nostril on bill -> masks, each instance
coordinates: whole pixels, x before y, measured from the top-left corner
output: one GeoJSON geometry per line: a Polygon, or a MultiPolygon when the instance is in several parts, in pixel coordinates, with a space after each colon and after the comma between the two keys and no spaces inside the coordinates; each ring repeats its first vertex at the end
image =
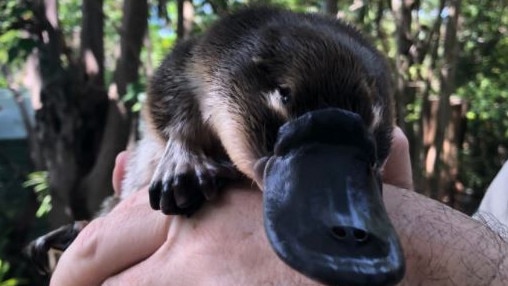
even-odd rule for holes
{"type": "Polygon", "coordinates": [[[338,238],[340,240],[346,239],[347,237],[347,232],[345,228],[344,227],[336,226],[334,227],[332,227],[332,232],[336,238],[338,238]]]}
{"type": "Polygon", "coordinates": [[[361,229],[354,228],[350,227],[339,226],[335,226],[331,228],[332,232],[332,233],[336,239],[341,240],[347,241],[348,240],[352,242],[362,243],[367,241],[369,236],[367,232],[361,229]]]}
{"type": "Polygon", "coordinates": [[[368,235],[366,231],[359,229],[354,229],[353,232],[353,236],[357,242],[364,242],[368,239],[368,235]]]}

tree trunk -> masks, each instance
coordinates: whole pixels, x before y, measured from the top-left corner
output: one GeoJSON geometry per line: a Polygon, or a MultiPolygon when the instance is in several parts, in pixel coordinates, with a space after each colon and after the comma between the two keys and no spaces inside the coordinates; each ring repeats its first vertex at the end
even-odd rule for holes
{"type": "Polygon", "coordinates": [[[49,215],[50,224],[55,227],[70,221],[73,215],[68,209],[71,192],[76,183],[79,172],[73,147],[75,142],[76,118],[78,114],[74,100],[68,93],[72,88],[70,76],[63,68],[60,58],[63,53],[62,49],[63,43],[58,25],[58,14],[56,0],[34,1],[33,11],[39,22],[41,31],[38,35],[40,43],[37,55],[37,62],[33,66],[37,68],[41,81],[41,93],[34,95],[40,99],[40,109],[36,110],[35,132],[42,158],[41,164],[49,173],[49,185],[52,195],[53,208],[49,215]]]}
{"type": "Polygon", "coordinates": [[[121,151],[126,149],[130,134],[133,129],[133,115],[131,111],[132,102],[127,102],[126,106],[121,100],[126,93],[128,85],[138,82],[140,62],[140,55],[143,44],[143,40],[147,29],[148,9],[148,4],[146,0],[124,0],[120,45],[121,55],[117,62],[115,74],[115,81],[109,92],[108,112],[102,144],[98,153],[97,161],[90,173],[83,181],[79,188],[81,192],[88,192],[87,198],[88,209],[94,212],[98,210],[98,208],[105,197],[112,195],[112,186],[111,179],[116,155],[121,151]]]}
{"type": "Polygon", "coordinates": [[[412,98],[411,94],[412,92],[408,84],[410,79],[409,76],[409,68],[414,63],[409,52],[412,44],[411,37],[410,38],[412,19],[410,1],[393,0],[392,5],[393,13],[396,20],[396,33],[397,45],[396,68],[398,73],[395,96],[397,112],[397,124],[409,133],[410,126],[406,124],[405,120],[406,114],[406,104],[413,101],[409,100],[412,98]]]}
{"type": "MultiPolygon", "coordinates": [[[[115,75],[115,85],[117,92],[112,92],[110,99],[104,86],[103,13],[102,8],[103,0],[89,0],[84,2],[82,8],[83,18],[81,36],[81,47],[79,61],[75,61],[70,57],[58,27],[58,14],[56,0],[34,1],[33,11],[41,26],[40,33],[36,35],[40,43],[36,54],[38,59],[29,66],[38,68],[35,75],[40,75],[41,85],[40,93],[34,94],[35,102],[41,101],[36,113],[35,136],[42,155],[41,166],[49,171],[49,184],[52,196],[53,208],[49,216],[51,226],[55,227],[76,219],[88,219],[105,196],[112,194],[111,176],[116,154],[125,148],[131,128],[130,106],[124,107],[121,98],[126,92],[128,83],[137,82],[141,47],[147,26],[148,6],[146,1],[125,0],[124,5],[124,18],[122,23],[121,54],[115,75]],[[68,65],[64,66],[61,60],[62,55],[68,58],[68,65]]],[[[32,75],[33,80],[39,78],[32,75]]]]}
{"type": "Polygon", "coordinates": [[[444,9],[446,0],[440,0],[439,5],[439,9],[431,31],[429,33],[423,44],[425,50],[425,54],[422,53],[421,60],[423,62],[425,56],[429,56],[430,62],[426,68],[426,74],[425,78],[420,72],[419,78],[423,83],[421,109],[418,118],[419,131],[418,136],[419,140],[416,141],[418,153],[418,164],[413,164],[413,170],[415,185],[419,185],[424,189],[426,194],[430,196],[430,187],[427,179],[429,174],[425,165],[426,159],[429,149],[433,142],[435,133],[434,129],[430,132],[430,128],[433,123],[431,100],[430,96],[433,83],[436,81],[435,72],[439,58],[439,51],[441,39],[441,35],[440,31],[442,24],[442,19],[441,14],[444,9]]]}
{"type": "Polygon", "coordinates": [[[96,88],[104,90],[104,31],[103,4],[103,0],[89,0],[83,1],[82,8],[82,15],[83,15],[81,32],[80,36],[81,40],[81,47],[80,56],[84,71],[88,81],[88,85],[92,85],[96,88]]]}
{"type": "MultiPolygon", "coordinates": [[[[414,55],[410,48],[417,46],[416,40],[411,33],[413,22],[412,12],[414,8],[415,2],[411,1],[392,0],[392,10],[395,18],[396,28],[397,50],[395,64],[395,70],[397,71],[395,95],[397,118],[397,125],[403,129],[409,141],[412,167],[417,172],[418,166],[421,163],[417,141],[422,139],[418,137],[418,126],[413,122],[406,122],[407,113],[406,108],[410,103],[414,103],[417,96],[417,87],[411,74],[410,69],[415,63],[414,55]]],[[[419,190],[421,186],[415,185],[415,189],[419,190]]]]}
{"type": "Polygon", "coordinates": [[[431,147],[434,154],[434,161],[432,165],[431,174],[432,172],[430,183],[431,197],[436,198],[440,189],[450,189],[449,186],[442,185],[442,178],[450,177],[449,171],[442,157],[446,129],[450,120],[450,96],[455,90],[455,79],[458,54],[457,36],[458,26],[458,21],[460,12],[461,0],[449,0],[448,7],[448,16],[445,33],[444,42],[443,63],[440,75],[440,91],[439,104],[436,121],[435,138],[434,143],[431,147]]]}
{"type": "Polygon", "coordinates": [[[194,8],[192,2],[188,0],[177,0],[177,39],[187,39],[190,35],[192,31],[193,22],[194,14],[194,8]]]}

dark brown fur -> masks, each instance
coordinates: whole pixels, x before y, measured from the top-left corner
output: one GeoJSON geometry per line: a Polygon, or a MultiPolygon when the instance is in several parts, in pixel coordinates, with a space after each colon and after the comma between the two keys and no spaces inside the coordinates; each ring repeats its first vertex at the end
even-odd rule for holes
{"type": "Polygon", "coordinates": [[[378,163],[383,162],[388,153],[393,122],[390,74],[383,58],[355,29],[339,21],[316,15],[300,14],[269,8],[244,9],[223,19],[212,27],[201,37],[180,43],[164,61],[151,80],[146,113],[150,129],[162,144],[166,144],[165,151],[152,180],[151,201],[153,207],[169,214],[190,214],[198,208],[205,199],[213,197],[221,179],[234,177],[232,165],[245,175],[260,184],[254,170],[255,163],[263,157],[271,155],[279,127],[285,122],[312,110],[330,107],[338,107],[358,113],[375,136],[378,150],[378,163]],[[203,192],[191,191],[197,188],[203,192]]]}

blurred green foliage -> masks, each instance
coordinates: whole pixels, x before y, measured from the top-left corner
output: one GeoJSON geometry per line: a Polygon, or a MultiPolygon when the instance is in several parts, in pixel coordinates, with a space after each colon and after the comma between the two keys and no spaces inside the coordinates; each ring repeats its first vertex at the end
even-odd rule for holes
{"type": "Polygon", "coordinates": [[[479,1],[468,0],[463,8],[463,27],[459,37],[461,48],[457,79],[457,94],[468,101],[466,144],[463,149],[461,169],[461,178],[466,186],[474,190],[484,190],[500,168],[508,156],[508,14],[506,1],[497,1],[493,0],[479,1]]]}
{"type": "Polygon", "coordinates": [[[10,85],[8,76],[12,70],[16,71],[20,70],[24,60],[31,52],[36,45],[36,42],[20,29],[24,27],[30,28],[33,14],[29,8],[27,1],[22,0],[18,1],[0,1],[0,66],[1,70],[0,77],[0,88],[5,88],[10,85]]]}
{"type": "Polygon", "coordinates": [[[49,213],[52,207],[51,202],[51,196],[49,192],[48,175],[48,171],[36,171],[28,174],[28,180],[25,181],[22,186],[28,189],[32,189],[36,195],[39,206],[36,213],[36,217],[40,218],[49,213]]]}
{"type": "MultiPolygon", "coordinates": [[[[30,168],[30,164],[27,153],[28,149],[28,144],[20,140],[14,140],[0,141],[0,258],[2,266],[0,270],[0,286],[3,282],[8,283],[27,281],[33,281],[38,276],[31,268],[26,258],[21,253],[23,247],[27,244],[27,240],[41,234],[46,231],[46,222],[42,219],[37,219],[35,224],[31,225],[26,225],[29,223],[28,216],[35,216],[33,194],[31,190],[24,189],[22,185],[25,180],[30,168]],[[30,227],[30,233],[19,233],[26,227],[30,227]]],[[[26,283],[25,284],[33,285],[33,283],[26,283]]]]}
{"type": "Polygon", "coordinates": [[[0,286],[11,286],[26,285],[28,284],[26,279],[12,278],[7,278],[7,273],[9,272],[10,268],[10,264],[7,262],[0,259],[0,286]]]}

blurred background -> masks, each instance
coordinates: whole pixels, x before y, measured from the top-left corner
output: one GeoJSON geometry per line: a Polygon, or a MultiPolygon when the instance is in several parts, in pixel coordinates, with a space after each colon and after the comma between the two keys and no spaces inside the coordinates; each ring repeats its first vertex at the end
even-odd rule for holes
{"type": "MultiPolygon", "coordinates": [[[[33,238],[70,221],[90,218],[104,197],[112,193],[111,174],[116,154],[138,139],[139,111],[142,104],[147,80],[177,40],[184,39],[202,31],[221,15],[250,2],[243,0],[85,0],[0,0],[0,286],[15,285],[45,285],[48,279],[38,275],[21,253],[24,246],[33,238]]],[[[475,210],[487,186],[508,156],[508,0],[265,0],[254,3],[274,4],[300,11],[325,13],[348,21],[365,33],[389,58],[396,88],[397,121],[409,138],[416,191],[470,214],[475,210]]]]}

